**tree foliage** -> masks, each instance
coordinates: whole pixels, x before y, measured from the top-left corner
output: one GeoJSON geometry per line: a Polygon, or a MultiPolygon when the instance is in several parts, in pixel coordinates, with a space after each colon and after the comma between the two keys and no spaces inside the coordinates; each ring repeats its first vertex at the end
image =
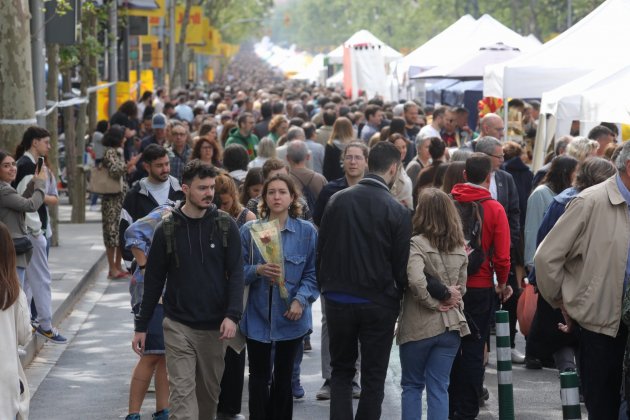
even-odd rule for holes
{"type": "MultiPolygon", "coordinates": [[[[276,7],[268,23],[273,41],[295,43],[301,47],[315,51],[327,51],[337,46],[359,29],[366,29],[395,48],[405,51],[413,50],[466,14],[477,18],[484,14],[488,14],[522,35],[533,34],[542,40],[546,40],[567,29],[567,1],[547,0],[510,0],[502,2],[491,0],[452,0],[448,1],[426,0],[401,0],[397,2],[386,2],[374,0],[290,0],[283,5],[276,7]]],[[[576,22],[601,4],[604,0],[572,0],[572,22],[576,22]]]]}

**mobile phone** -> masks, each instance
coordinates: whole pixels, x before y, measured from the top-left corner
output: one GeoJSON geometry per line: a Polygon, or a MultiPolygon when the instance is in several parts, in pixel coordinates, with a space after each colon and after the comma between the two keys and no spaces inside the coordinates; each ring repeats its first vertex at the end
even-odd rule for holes
{"type": "Polygon", "coordinates": [[[44,164],[44,157],[39,157],[36,168],[36,173],[39,173],[41,170],[44,164]]]}

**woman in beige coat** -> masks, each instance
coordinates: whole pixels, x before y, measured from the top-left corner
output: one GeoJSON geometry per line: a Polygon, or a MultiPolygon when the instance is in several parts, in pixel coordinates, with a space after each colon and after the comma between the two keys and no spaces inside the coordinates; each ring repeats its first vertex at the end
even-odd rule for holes
{"type": "Polygon", "coordinates": [[[428,419],[447,420],[449,411],[448,390],[451,367],[462,337],[470,333],[463,312],[462,296],[465,292],[468,259],[464,247],[464,237],[459,215],[451,199],[443,191],[433,188],[421,191],[413,221],[414,235],[411,240],[408,274],[409,286],[405,292],[397,337],[402,371],[402,420],[422,418],[422,393],[426,385],[428,411],[428,419]],[[427,276],[442,283],[448,290],[448,295],[440,301],[430,295],[427,289],[427,276]]]}

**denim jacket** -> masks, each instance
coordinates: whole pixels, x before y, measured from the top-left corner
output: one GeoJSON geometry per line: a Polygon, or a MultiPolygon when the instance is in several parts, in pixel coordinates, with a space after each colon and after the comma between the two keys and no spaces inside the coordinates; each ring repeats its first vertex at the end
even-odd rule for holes
{"type": "Polygon", "coordinates": [[[258,221],[251,221],[242,226],[240,230],[244,260],[245,285],[249,287],[248,301],[240,325],[241,330],[248,338],[262,342],[282,341],[295,339],[303,336],[312,331],[312,318],[311,305],[319,296],[316,279],[315,266],[315,257],[317,233],[313,225],[309,222],[289,217],[281,233],[284,258],[285,279],[290,305],[293,300],[298,300],[303,308],[302,317],[296,321],[289,320],[284,315],[288,308],[285,302],[281,299],[277,285],[270,287],[270,279],[256,274],[256,265],[265,263],[251,237],[250,226],[258,221]]]}

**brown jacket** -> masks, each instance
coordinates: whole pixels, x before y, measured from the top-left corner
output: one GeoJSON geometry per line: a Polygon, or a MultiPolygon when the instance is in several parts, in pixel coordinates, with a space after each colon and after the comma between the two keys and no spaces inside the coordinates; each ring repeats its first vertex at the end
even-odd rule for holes
{"type": "Polygon", "coordinates": [[[553,306],[557,307],[562,301],[568,314],[584,328],[590,331],[615,337],[620,325],[623,288],[630,236],[630,223],[627,204],[617,187],[615,175],[599,185],[586,189],[569,203],[565,212],[539,246],[534,259],[537,279],[537,285],[542,296],[553,306]]]}
{"type": "Polygon", "coordinates": [[[455,330],[460,332],[460,336],[467,336],[470,332],[463,313],[463,306],[444,312],[438,311],[439,301],[430,296],[427,290],[425,271],[429,274],[438,277],[447,286],[461,286],[463,296],[465,290],[468,260],[463,245],[450,253],[440,254],[423,235],[412,236],[410,248],[410,255],[407,269],[409,284],[404,294],[402,312],[399,319],[397,342],[400,345],[410,341],[415,341],[436,336],[448,330],[455,330]]]}

